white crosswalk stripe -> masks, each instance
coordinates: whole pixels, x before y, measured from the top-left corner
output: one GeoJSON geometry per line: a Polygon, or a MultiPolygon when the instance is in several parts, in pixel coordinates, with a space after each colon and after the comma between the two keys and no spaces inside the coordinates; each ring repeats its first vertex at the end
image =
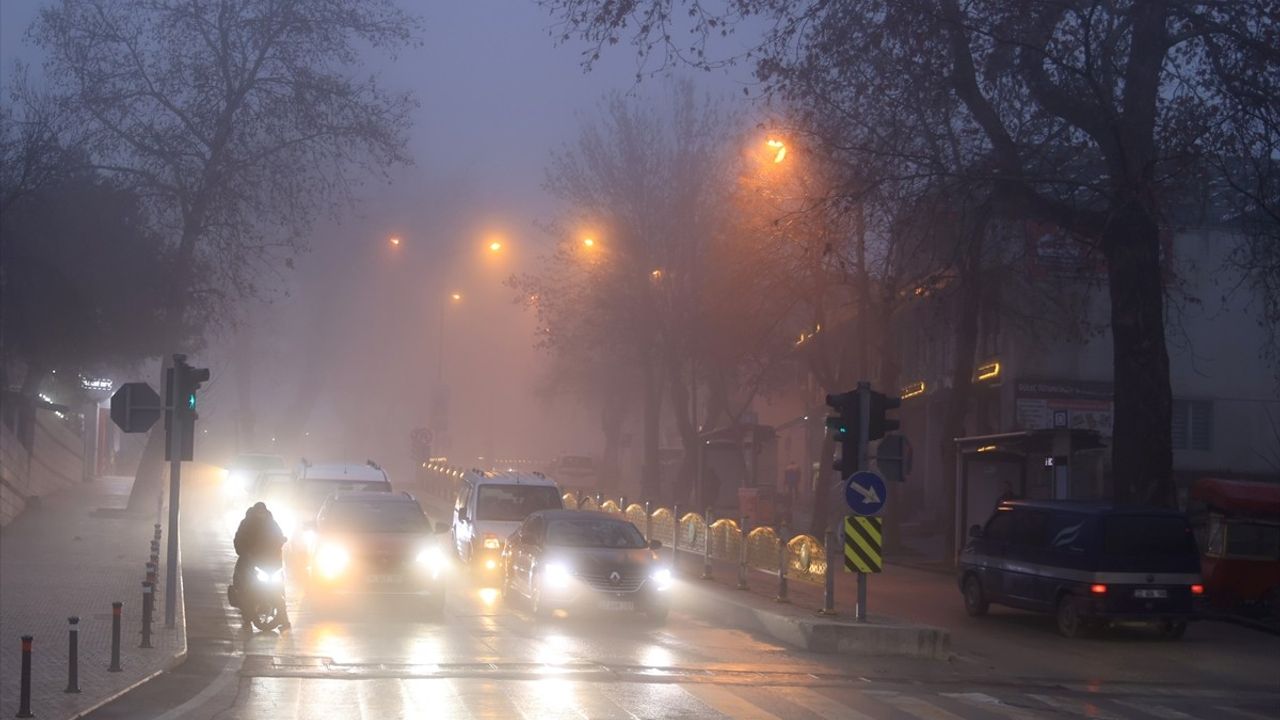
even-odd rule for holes
{"type": "Polygon", "coordinates": [[[738,720],[781,720],[778,716],[771,713],[744,698],[732,689],[727,687],[707,684],[683,685],[682,688],[710,708],[728,717],[738,720]]]}
{"type": "Polygon", "coordinates": [[[800,707],[826,720],[875,720],[872,716],[863,713],[814,689],[798,688],[779,688],[770,690],[777,693],[779,697],[800,707]]]}
{"type": "Polygon", "coordinates": [[[943,693],[943,695],[969,705],[999,714],[1012,720],[1036,720],[1045,716],[1043,714],[1034,712],[1028,709],[1012,705],[998,698],[988,694],[979,692],[967,692],[965,693],[943,693]]]}
{"type": "Polygon", "coordinates": [[[1028,694],[1027,696],[1041,702],[1054,711],[1072,716],[1086,717],[1092,720],[1127,720],[1126,718],[1113,712],[1108,712],[1096,697],[1071,697],[1040,694],[1028,694]]]}
{"type": "Polygon", "coordinates": [[[1145,715],[1158,718],[1162,720],[1195,720],[1194,716],[1188,714],[1163,705],[1149,702],[1116,699],[1112,701],[1117,704],[1134,710],[1145,715]]]}
{"type": "Polygon", "coordinates": [[[921,720],[966,720],[962,717],[919,697],[890,693],[867,693],[879,700],[921,720]]]}

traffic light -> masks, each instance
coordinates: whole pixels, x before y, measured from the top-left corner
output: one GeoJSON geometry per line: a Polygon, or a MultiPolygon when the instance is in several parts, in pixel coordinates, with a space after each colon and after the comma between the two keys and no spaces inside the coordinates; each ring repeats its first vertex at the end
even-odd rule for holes
{"type": "Polygon", "coordinates": [[[888,433],[896,431],[900,428],[900,420],[886,417],[887,411],[899,408],[901,404],[901,398],[892,396],[887,396],[882,393],[870,391],[870,407],[868,429],[868,440],[873,441],[881,439],[888,433]]]}
{"type": "Polygon", "coordinates": [[[827,394],[826,402],[837,414],[826,417],[826,427],[832,431],[832,439],[840,445],[840,457],[833,462],[833,469],[845,476],[857,471],[860,414],[859,397],[857,390],[840,394],[827,394]]]}
{"type": "Polygon", "coordinates": [[[198,392],[201,385],[210,379],[210,371],[206,368],[195,368],[187,364],[185,355],[174,355],[174,366],[166,371],[166,396],[165,427],[166,434],[165,453],[165,461],[171,461],[173,452],[172,433],[178,432],[179,459],[187,461],[193,459],[195,422],[198,418],[197,412],[198,392]]]}

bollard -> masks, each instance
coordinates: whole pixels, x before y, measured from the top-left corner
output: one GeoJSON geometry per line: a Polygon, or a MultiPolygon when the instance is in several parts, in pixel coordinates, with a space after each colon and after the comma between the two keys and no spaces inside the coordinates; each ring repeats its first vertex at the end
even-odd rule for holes
{"type": "Polygon", "coordinates": [[[783,603],[789,603],[789,596],[788,581],[786,572],[788,563],[787,542],[786,538],[787,534],[787,528],[784,524],[779,527],[778,546],[778,553],[779,579],[778,592],[774,602],[783,603]]]}
{"type": "Polygon", "coordinates": [[[68,683],[64,693],[81,693],[78,683],[78,631],[79,617],[73,616],[68,618],[69,626],[68,655],[68,683]]]}
{"type": "Polygon", "coordinates": [[[833,560],[833,549],[836,543],[836,535],[834,531],[828,529],[824,534],[824,548],[827,564],[824,578],[825,582],[824,595],[824,607],[817,612],[822,615],[836,615],[834,604],[834,599],[836,564],[833,560]]]}
{"type": "Polygon", "coordinates": [[[646,515],[645,524],[645,538],[652,541],[652,523],[651,506],[649,501],[644,502],[644,510],[646,515]]]}
{"type": "Polygon", "coordinates": [[[154,537],[157,542],[161,539],[162,535],[162,527],[160,523],[154,523],[154,537]]]}
{"type": "Polygon", "coordinates": [[[33,718],[30,705],[31,699],[31,658],[33,637],[25,634],[21,639],[21,652],[20,689],[19,708],[15,717],[22,718],[33,718]]]}
{"type": "Polygon", "coordinates": [[[708,507],[704,516],[706,528],[704,535],[703,554],[703,566],[702,579],[712,579],[711,550],[711,529],[712,519],[711,508],[708,507]]]}
{"type": "Polygon", "coordinates": [[[149,580],[142,583],[143,587],[142,610],[142,622],[141,641],[140,648],[153,648],[151,641],[154,601],[154,580],[149,580]]]}
{"type": "Polygon", "coordinates": [[[672,512],[673,518],[672,555],[671,564],[673,573],[677,572],[679,559],[678,554],[678,547],[680,528],[680,523],[679,506],[673,504],[672,512]]]}
{"type": "Polygon", "coordinates": [[[748,590],[747,571],[748,520],[745,516],[741,518],[740,528],[739,561],[738,568],[737,589],[742,590],[748,590]]]}
{"type": "Polygon", "coordinates": [[[148,562],[146,565],[145,582],[153,583],[157,582],[158,576],[158,563],[148,562]]]}
{"type": "Polygon", "coordinates": [[[112,603],[112,622],[111,655],[111,663],[108,668],[108,672],[119,672],[122,670],[120,662],[121,625],[122,621],[122,603],[118,601],[112,603]]]}

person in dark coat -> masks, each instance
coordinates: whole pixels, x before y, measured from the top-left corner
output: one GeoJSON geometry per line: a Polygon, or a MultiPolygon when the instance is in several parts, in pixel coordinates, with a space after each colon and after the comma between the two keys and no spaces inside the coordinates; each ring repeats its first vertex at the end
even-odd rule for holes
{"type": "MultiPolygon", "coordinates": [[[[259,501],[248,509],[235,534],[233,544],[238,557],[233,574],[233,586],[240,588],[245,587],[249,578],[248,574],[254,566],[273,568],[283,567],[282,548],[286,538],[265,503],[259,501]]],[[[286,608],[279,608],[284,617],[279,627],[286,630],[290,626],[286,608]]],[[[244,617],[242,622],[245,629],[250,627],[249,618],[244,617]]],[[[232,601],[237,608],[243,610],[239,602],[232,601]]]]}

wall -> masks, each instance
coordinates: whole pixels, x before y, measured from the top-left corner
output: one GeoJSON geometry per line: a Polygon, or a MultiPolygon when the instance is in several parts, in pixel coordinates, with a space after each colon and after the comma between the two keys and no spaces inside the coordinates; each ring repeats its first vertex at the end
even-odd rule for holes
{"type": "Polygon", "coordinates": [[[30,450],[20,440],[14,427],[7,423],[0,423],[0,517],[0,526],[6,525],[29,505],[33,499],[51,494],[81,481],[83,470],[82,460],[83,438],[52,411],[36,409],[30,450]]]}

